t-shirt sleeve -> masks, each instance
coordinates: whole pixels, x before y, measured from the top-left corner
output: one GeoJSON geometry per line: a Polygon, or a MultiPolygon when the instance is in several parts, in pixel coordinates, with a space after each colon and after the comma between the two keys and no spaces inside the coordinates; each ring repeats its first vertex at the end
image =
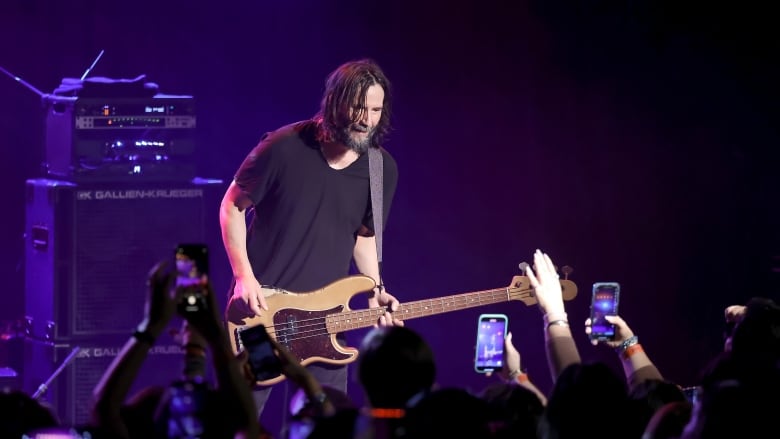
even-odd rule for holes
{"type": "Polygon", "coordinates": [[[258,145],[253,148],[245,158],[235,175],[234,179],[238,187],[252,200],[253,204],[258,204],[267,192],[270,183],[272,179],[273,136],[266,132],[261,139],[258,145]]]}

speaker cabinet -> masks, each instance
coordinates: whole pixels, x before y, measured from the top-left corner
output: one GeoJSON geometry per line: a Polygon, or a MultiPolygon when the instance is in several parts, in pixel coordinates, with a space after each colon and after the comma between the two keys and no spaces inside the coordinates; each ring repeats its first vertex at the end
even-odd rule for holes
{"type": "Polygon", "coordinates": [[[206,242],[206,215],[218,217],[218,206],[206,202],[218,183],[124,184],[81,184],[45,179],[35,179],[26,181],[26,223],[25,310],[33,325],[33,335],[44,339],[71,340],[99,335],[126,335],[142,318],[146,295],[146,280],[150,269],[160,260],[172,260],[175,247],[179,242],[206,242]]]}
{"type": "MultiPolygon", "coordinates": [[[[177,243],[205,243],[213,247],[219,242],[218,207],[224,188],[221,181],[207,180],[165,183],[77,183],[47,179],[31,179],[26,182],[25,309],[28,325],[22,376],[24,390],[31,393],[50,378],[73,350],[80,347],[73,360],[57,374],[45,395],[65,423],[77,425],[88,421],[93,389],[144,316],[149,271],[159,261],[172,260],[177,243]]],[[[182,374],[183,352],[175,341],[166,336],[160,338],[149,354],[130,393],[150,385],[165,385],[182,374]]]]}
{"type": "MultiPolygon", "coordinates": [[[[66,343],[45,343],[29,339],[25,346],[24,390],[30,394],[34,393],[52,377],[40,399],[52,407],[65,425],[82,426],[90,422],[90,414],[93,402],[93,391],[103,375],[123,348],[129,337],[104,336],[78,342],[66,343]],[[74,354],[71,361],[55,374],[72,352],[74,354]]],[[[152,347],[128,393],[129,398],[145,388],[155,386],[167,386],[174,380],[182,376],[184,361],[184,352],[180,345],[167,335],[159,338],[156,344],[152,347]]]]}

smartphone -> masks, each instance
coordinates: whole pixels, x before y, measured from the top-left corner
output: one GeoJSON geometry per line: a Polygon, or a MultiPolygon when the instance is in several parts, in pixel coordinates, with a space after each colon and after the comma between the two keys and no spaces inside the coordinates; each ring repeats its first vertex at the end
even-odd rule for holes
{"type": "Polygon", "coordinates": [[[503,314],[481,314],[478,319],[477,332],[477,337],[474,368],[479,373],[486,373],[502,369],[503,365],[504,343],[504,339],[507,333],[508,317],[503,314]]]}
{"type": "Polygon", "coordinates": [[[590,340],[614,340],[615,336],[615,326],[607,321],[605,317],[608,315],[613,316],[618,315],[618,309],[620,289],[620,285],[615,282],[598,282],[593,284],[590,314],[591,322],[591,327],[590,340]]]}
{"type": "Polygon", "coordinates": [[[207,303],[205,299],[206,289],[205,287],[208,280],[209,262],[209,256],[208,247],[204,244],[178,244],[175,251],[176,283],[176,287],[186,287],[186,291],[179,300],[178,309],[180,313],[197,312],[206,307],[207,303]]]}
{"type": "Polygon", "coordinates": [[[281,365],[280,361],[274,352],[269,336],[264,326],[262,324],[255,326],[246,328],[239,331],[238,335],[242,348],[247,352],[249,365],[257,381],[263,381],[277,377],[282,374],[281,365]]]}

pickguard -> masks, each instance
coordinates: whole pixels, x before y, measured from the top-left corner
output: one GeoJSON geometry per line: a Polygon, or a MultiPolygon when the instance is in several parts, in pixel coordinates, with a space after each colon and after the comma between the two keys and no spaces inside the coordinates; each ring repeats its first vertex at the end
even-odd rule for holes
{"type": "Polygon", "coordinates": [[[328,333],[326,325],[326,317],[331,314],[341,313],[344,309],[343,304],[326,310],[306,310],[287,308],[278,310],[273,316],[274,334],[277,341],[294,354],[299,361],[314,357],[318,357],[339,362],[346,360],[353,356],[340,352],[335,348],[336,340],[328,333]]]}

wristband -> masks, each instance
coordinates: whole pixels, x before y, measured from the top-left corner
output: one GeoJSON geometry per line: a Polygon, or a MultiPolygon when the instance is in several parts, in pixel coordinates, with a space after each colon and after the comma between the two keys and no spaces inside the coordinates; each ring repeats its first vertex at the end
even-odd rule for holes
{"type": "Polygon", "coordinates": [[[370,408],[369,411],[369,416],[373,418],[382,419],[399,419],[405,417],[405,410],[400,408],[370,408]]]}
{"type": "Polygon", "coordinates": [[[508,382],[515,382],[521,384],[529,381],[528,375],[519,368],[512,371],[508,373],[508,382]]]}
{"type": "Polygon", "coordinates": [[[515,380],[518,384],[522,384],[528,382],[529,382],[529,378],[527,374],[521,372],[515,376],[515,380]]]}
{"type": "Polygon", "coordinates": [[[133,332],[133,337],[139,342],[147,344],[151,346],[155,344],[156,337],[147,330],[142,331],[137,329],[133,332]]]}
{"type": "Polygon", "coordinates": [[[628,359],[635,354],[642,352],[644,352],[642,347],[641,344],[636,343],[632,345],[625,349],[621,355],[624,359],[628,359]]]}
{"type": "Polygon", "coordinates": [[[627,348],[634,345],[639,343],[639,341],[638,336],[634,335],[626,339],[617,347],[615,349],[617,353],[622,354],[626,351],[627,348]]]}

